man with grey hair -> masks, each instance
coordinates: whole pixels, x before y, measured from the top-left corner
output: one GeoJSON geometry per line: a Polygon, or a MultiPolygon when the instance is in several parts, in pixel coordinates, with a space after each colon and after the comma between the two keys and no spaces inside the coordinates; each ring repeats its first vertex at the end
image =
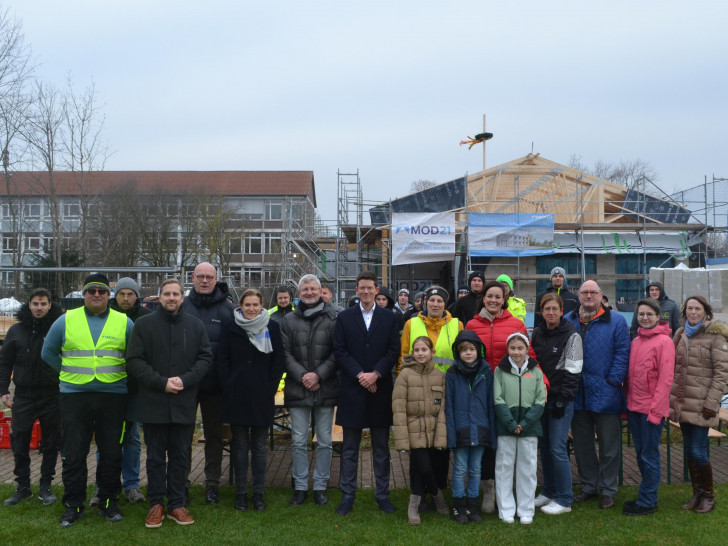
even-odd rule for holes
{"type": "Polygon", "coordinates": [[[626,409],[622,384],[627,374],[629,363],[630,343],[629,330],[625,318],[612,311],[602,303],[602,292],[596,281],[588,280],[583,283],[579,291],[580,306],[565,317],[573,323],[583,340],[583,368],[574,402],[574,414],[571,425],[576,463],[580,479],[583,484],[582,492],[573,500],[580,502],[596,499],[600,494],[600,508],[607,509],[614,507],[617,490],[621,440],[621,422],[620,413],[626,409]],[[600,454],[597,458],[595,435],[598,440],[600,454]]]}
{"type": "Polygon", "coordinates": [[[290,413],[292,441],[292,476],[294,487],[294,494],[289,504],[294,507],[303,504],[308,494],[309,469],[307,454],[307,443],[310,420],[313,415],[317,440],[316,460],[313,478],[314,501],[318,505],[328,504],[327,491],[332,455],[332,433],[334,410],[339,395],[339,384],[333,350],[333,338],[337,312],[321,298],[321,283],[315,275],[303,275],[298,284],[299,305],[283,318],[281,326],[287,374],[284,390],[285,404],[290,413]]]}

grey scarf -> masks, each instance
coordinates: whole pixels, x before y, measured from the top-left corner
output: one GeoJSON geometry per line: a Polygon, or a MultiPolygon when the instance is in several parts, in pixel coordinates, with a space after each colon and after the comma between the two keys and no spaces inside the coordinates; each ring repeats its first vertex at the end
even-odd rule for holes
{"type": "Polygon", "coordinates": [[[500,309],[498,315],[494,316],[489,313],[486,309],[487,308],[483,307],[480,312],[479,315],[483,318],[487,320],[492,323],[494,319],[502,315],[504,309],[500,309]]]}
{"type": "Polygon", "coordinates": [[[269,332],[267,327],[269,320],[268,310],[262,309],[260,314],[253,319],[249,320],[243,317],[242,309],[238,308],[234,312],[235,323],[247,334],[250,341],[261,353],[270,354],[273,350],[269,332]]]}

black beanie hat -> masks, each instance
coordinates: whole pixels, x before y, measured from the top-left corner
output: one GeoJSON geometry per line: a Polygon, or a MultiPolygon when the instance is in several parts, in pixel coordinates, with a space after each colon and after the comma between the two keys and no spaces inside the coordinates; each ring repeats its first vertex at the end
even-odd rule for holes
{"type": "Polygon", "coordinates": [[[92,286],[101,286],[110,292],[109,280],[107,276],[101,273],[93,273],[85,279],[82,291],[84,295],[88,288],[92,286]]]}

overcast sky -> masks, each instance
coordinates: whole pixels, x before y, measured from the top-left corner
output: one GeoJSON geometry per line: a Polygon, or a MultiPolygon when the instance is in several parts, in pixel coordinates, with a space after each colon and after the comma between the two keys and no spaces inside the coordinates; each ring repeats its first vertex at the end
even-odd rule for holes
{"type": "Polygon", "coordinates": [[[62,87],[69,72],[79,88],[93,81],[106,115],[106,136],[114,153],[105,167],[110,170],[314,170],[320,217],[336,219],[337,170],[360,173],[365,201],[376,202],[409,194],[411,182],[421,179],[443,182],[482,169],[481,146],[469,150],[457,142],[482,130],[483,113],[494,138],[487,147],[487,167],[506,162],[534,151],[551,160],[567,164],[571,154],[581,155],[583,163],[640,159],[650,162],[666,192],[701,184],[705,175],[728,178],[728,154],[724,148],[728,129],[728,2],[718,1],[459,1],[400,0],[374,1],[123,0],[0,0],[0,4],[22,20],[24,33],[39,63],[38,76],[62,87]]]}

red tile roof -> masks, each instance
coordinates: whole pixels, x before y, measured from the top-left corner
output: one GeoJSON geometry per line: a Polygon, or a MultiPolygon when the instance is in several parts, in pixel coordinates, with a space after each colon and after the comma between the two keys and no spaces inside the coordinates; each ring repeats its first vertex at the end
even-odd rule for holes
{"type": "MultiPolygon", "coordinates": [[[[88,193],[104,193],[121,184],[135,182],[140,190],[147,189],[150,193],[162,187],[172,193],[185,193],[191,191],[206,190],[210,193],[232,196],[254,195],[259,196],[308,196],[316,207],[314,177],[312,171],[102,171],[87,174],[83,184],[93,189],[88,193]]],[[[47,193],[49,174],[43,171],[13,172],[11,180],[11,193],[17,195],[42,195],[47,193]]],[[[53,175],[56,193],[60,195],[77,195],[79,191],[74,174],[69,171],[55,171],[53,175]]],[[[4,182],[0,184],[0,196],[8,194],[4,182]]]]}

